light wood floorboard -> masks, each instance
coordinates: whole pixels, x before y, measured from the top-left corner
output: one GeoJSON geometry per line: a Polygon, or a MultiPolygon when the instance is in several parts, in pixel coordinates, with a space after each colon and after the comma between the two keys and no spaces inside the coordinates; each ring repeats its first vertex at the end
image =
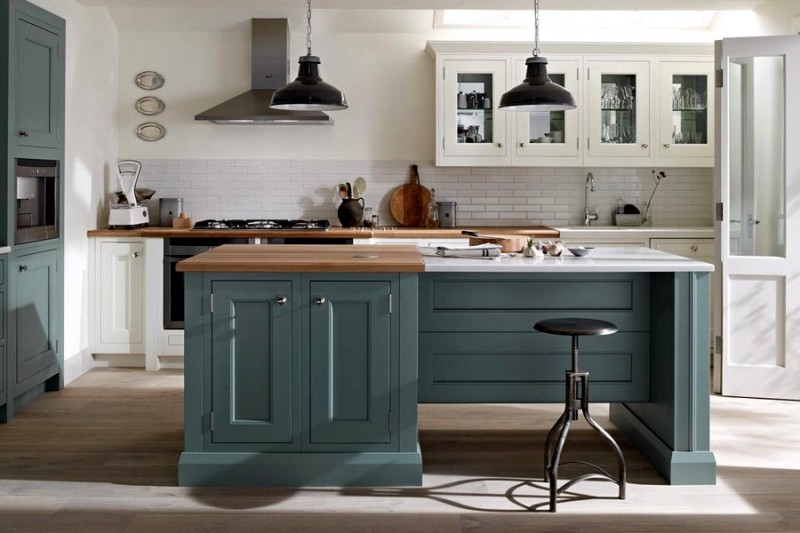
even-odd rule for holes
{"type": "MultiPolygon", "coordinates": [[[[592,405],[593,416],[621,442],[629,468],[628,499],[618,501],[613,484],[589,481],[575,486],[556,514],[547,512],[547,491],[542,479],[542,446],[547,430],[562,409],[557,405],[423,405],[419,407],[424,469],[424,486],[415,488],[214,489],[177,487],[177,462],[182,446],[182,374],[178,371],[147,372],[127,369],[94,369],[59,393],[48,393],[20,410],[14,423],[0,427],[0,532],[218,533],[233,532],[383,532],[414,533],[588,531],[607,532],[800,531],[800,403],[712,397],[712,446],[719,464],[717,486],[669,486],[607,420],[607,405],[592,405]]],[[[613,471],[615,464],[608,448],[581,421],[568,439],[565,458],[590,460],[613,471]]],[[[563,467],[564,479],[572,472],[563,467]]]]}

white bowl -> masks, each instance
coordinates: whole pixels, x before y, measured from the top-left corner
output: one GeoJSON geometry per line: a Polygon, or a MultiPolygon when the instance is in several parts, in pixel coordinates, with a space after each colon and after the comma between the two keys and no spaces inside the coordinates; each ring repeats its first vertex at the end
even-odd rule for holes
{"type": "Polygon", "coordinates": [[[574,256],[578,257],[582,257],[589,254],[594,248],[592,247],[584,247],[578,246],[580,247],[568,247],[568,249],[574,256]]]}

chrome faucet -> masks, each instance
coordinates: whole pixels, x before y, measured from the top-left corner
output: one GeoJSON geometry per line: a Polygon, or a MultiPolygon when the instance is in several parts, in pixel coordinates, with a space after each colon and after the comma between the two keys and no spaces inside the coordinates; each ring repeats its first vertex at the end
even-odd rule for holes
{"type": "Polygon", "coordinates": [[[585,186],[585,201],[583,225],[589,226],[592,221],[596,221],[599,217],[597,213],[591,213],[588,205],[588,201],[589,191],[594,192],[595,190],[594,175],[590,172],[586,175],[585,186]]]}

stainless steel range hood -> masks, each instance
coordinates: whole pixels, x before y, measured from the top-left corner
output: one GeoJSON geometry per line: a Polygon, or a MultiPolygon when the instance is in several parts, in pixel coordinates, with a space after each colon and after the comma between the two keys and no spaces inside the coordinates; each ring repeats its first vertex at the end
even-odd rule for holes
{"type": "Polygon", "coordinates": [[[293,111],[270,109],[269,104],[273,93],[288,82],[290,64],[288,56],[289,48],[289,28],[287,19],[252,19],[252,64],[251,83],[252,89],[205,111],[196,115],[195,120],[210,121],[217,124],[256,125],[285,125],[298,124],[331,125],[335,122],[327,114],[317,111],[293,111]]]}

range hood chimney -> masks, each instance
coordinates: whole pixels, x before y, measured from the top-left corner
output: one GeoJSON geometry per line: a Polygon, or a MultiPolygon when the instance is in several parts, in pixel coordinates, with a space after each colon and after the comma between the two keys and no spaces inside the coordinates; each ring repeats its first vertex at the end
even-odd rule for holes
{"type": "Polygon", "coordinates": [[[210,121],[217,124],[254,125],[285,125],[298,124],[331,125],[334,121],[325,113],[318,111],[293,111],[273,109],[269,107],[272,95],[278,89],[287,83],[289,75],[289,28],[287,19],[252,19],[252,60],[251,83],[252,89],[205,111],[195,116],[195,120],[210,121]]]}

